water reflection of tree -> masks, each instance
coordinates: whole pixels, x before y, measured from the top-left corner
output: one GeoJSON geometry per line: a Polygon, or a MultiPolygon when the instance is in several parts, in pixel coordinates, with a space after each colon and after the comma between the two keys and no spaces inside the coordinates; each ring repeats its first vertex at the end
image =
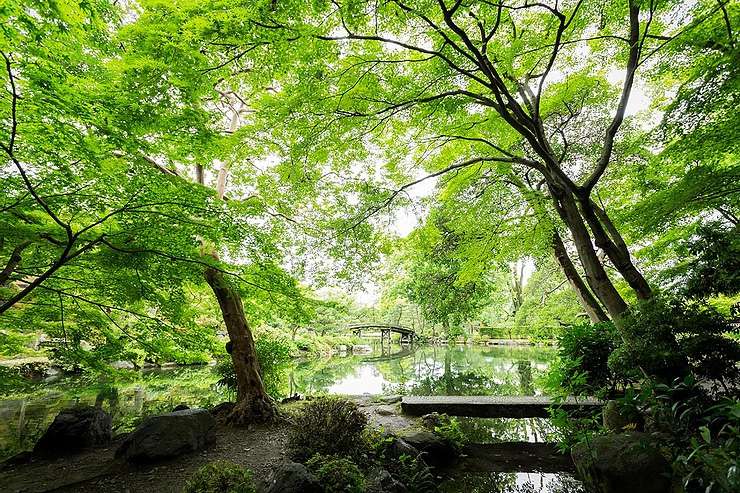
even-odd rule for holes
{"type": "Polygon", "coordinates": [[[293,393],[307,394],[305,395],[326,393],[331,386],[353,374],[362,363],[361,357],[357,356],[349,356],[338,358],[330,358],[300,361],[290,368],[289,373],[288,381],[292,381],[293,387],[293,393]]]}
{"type": "Polygon", "coordinates": [[[6,428],[0,425],[0,460],[15,453],[31,448],[61,410],[75,405],[97,405],[112,415],[114,428],[118,431],[129,431],[145,416],[170,411],[176,404],[185,403],[192,407],[208,407],[226,400],[225,392],[213,386],[219,377],[209,367],[196,367],[146,373],[118,374],[115,379],[99,381],[86,377],[65,378],[53,384],[40,387],[32,392],[18,396],[8,395],[2,402],[5,411],[12,420],[14,426],[6,428]]]}
{"type": "Polygon", "coordinates": [[[467,440],[472,443],[489,443],[515,441],[538,442],[547,442],[553,440],[554,429],[549,420],[542,418],[512,419],[500,418],[459,418],[461,428],[467,440]]]}
{"type": "Polygon", "coordinates": [[[457,476],[450,480],[443,483],[440,489],[442,493],[508,493],[516,491],[516,473],[490,473],[488,474],[468,474],[457,476]]]}
{"type": "Polygon", "coordinates": [[[440,488],[441,493],[583,493],[584,491],[580,483],[566,474],[556,476],[533,473],[526,475],[527,479],[523,484],[517,485],[517,473],[482,473],[480,474],[468,474],[456,476],[445,481],[440,488]]]}
{"type": "Polygon", "coordinates": [[[535,391],[533,381],[531,361],[527,360],[520,360],[516,362],[517,368],[517,372],[519,376],[519,381],[520,391],[522,395],[534,395],[535,391]]]}

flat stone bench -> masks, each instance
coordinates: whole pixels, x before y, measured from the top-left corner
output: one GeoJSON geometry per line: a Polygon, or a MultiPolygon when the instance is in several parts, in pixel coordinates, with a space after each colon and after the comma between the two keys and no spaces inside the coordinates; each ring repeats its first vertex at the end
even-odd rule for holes
{"type": "Polygon", "coordinates": [[[401,403],[402,413],[414,416],[420,416],[434,412],[457,416],[488,418],[516,418],[549,417],[548,409],[554,405],[568,412],[583,410],[603,406],[604,402],[592,397],[569,397],[561,402],[557,402],[551,398],[542,396],[403,396],[401,403]]]}

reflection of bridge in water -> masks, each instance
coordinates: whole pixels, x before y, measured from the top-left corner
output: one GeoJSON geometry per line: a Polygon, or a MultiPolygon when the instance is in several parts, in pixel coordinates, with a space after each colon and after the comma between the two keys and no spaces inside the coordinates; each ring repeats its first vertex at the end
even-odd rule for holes
{"type": "Polygon", "coordinates": [[[381,344],[382,346],[387,338],[389,345],[391,341],[391,334],[396,333],[400,334],[400,344],[412,344],[416,336],[415,330],[398,325],[378,323],[359,323],[349,325],[348,329],[357,336],[362,337],[362,332],[374,329],[380,332],[381,344]]]}
{"type": "Polygon", "coordinates": [[[414,346],[410,345],[402,345],[401,350],[391,354],[391,345],[381,345],[381,354],[374,356],[366,357],[361,360],[364,362],[373,362],[388,361],[392,360],[401,359],[414,354],[414,346]]]}

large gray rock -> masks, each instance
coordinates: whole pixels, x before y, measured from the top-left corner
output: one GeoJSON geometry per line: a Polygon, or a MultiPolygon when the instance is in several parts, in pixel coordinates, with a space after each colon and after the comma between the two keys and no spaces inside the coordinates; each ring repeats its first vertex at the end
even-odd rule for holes
{"type": "Polygon", "coordinates": [[[386,404],[393,404],[401,402],[403,396],[399,395],[386,395],[384,396],[380,396],[377,400],[386,404]]]}
{"type": "Polygon", "coordinates": [[[77,452],[83,448],[110,443],[112,436],[112,418],[100,408],[89,406],[81,406],[63,410],[59,413],[34,448],[34,455],[54,455],[77,452]]]}
{"type": "Polygon", "coordinates": [[[260,493],[322,493],[323,489],[318,480],[314,475],[309,472],[305,466],[299,463],[291,462],[285,462],[277,468],[273,470],[266,482],[260,484],[259,489],[260,493]]]}
{"type": "Polygon", "coordinates": [[[404,441],[422,453],[422,458],[429,466],[439,467],[448,465],[455,462],[458,454],[453,445],[448,441],[429,431],[418,431],[402,437],[404,441]]]}
{"type": "Polygon", "coordinates": [[[649,435],[637,431],[628,433],[610,434],[597,437],[589,443],[580,443],[573,447],[571,454],[578,473],[588,491],[599,493],[670,493],[672,484],[670,464],[651,443],[649,435]]]}
{"type": "Polygon", "coordinates": [[[214,439],[213,433],[216,423],[214,417],[207,411],[203,409],[188,409],[151,417],[145,420],[125,439],[116,452],[116,457],[122,457],[129,461],[136,462],[143,462],[176,456],[201,449],[214,439]]]}
{"type": "Polygon", "coordinates": [[[119,360],[110,363],[110,366],[115,369],[128,369],[132,370],[136,368],[135,364],[129,361],[119,360]]]}

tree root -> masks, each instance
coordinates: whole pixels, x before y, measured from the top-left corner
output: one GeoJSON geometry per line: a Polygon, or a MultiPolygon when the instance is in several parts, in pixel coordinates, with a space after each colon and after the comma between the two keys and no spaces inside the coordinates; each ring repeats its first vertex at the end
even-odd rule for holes
{"type": "Polygon", "coordinates": [[[261,398],[249,398],[238,401],[226,418],[226,423],[237,426],[244,426],[252,424],[259,424],[273,422],[280,418],[280,412],[275,402],[270,398],[266,396],[261,398]]]}

